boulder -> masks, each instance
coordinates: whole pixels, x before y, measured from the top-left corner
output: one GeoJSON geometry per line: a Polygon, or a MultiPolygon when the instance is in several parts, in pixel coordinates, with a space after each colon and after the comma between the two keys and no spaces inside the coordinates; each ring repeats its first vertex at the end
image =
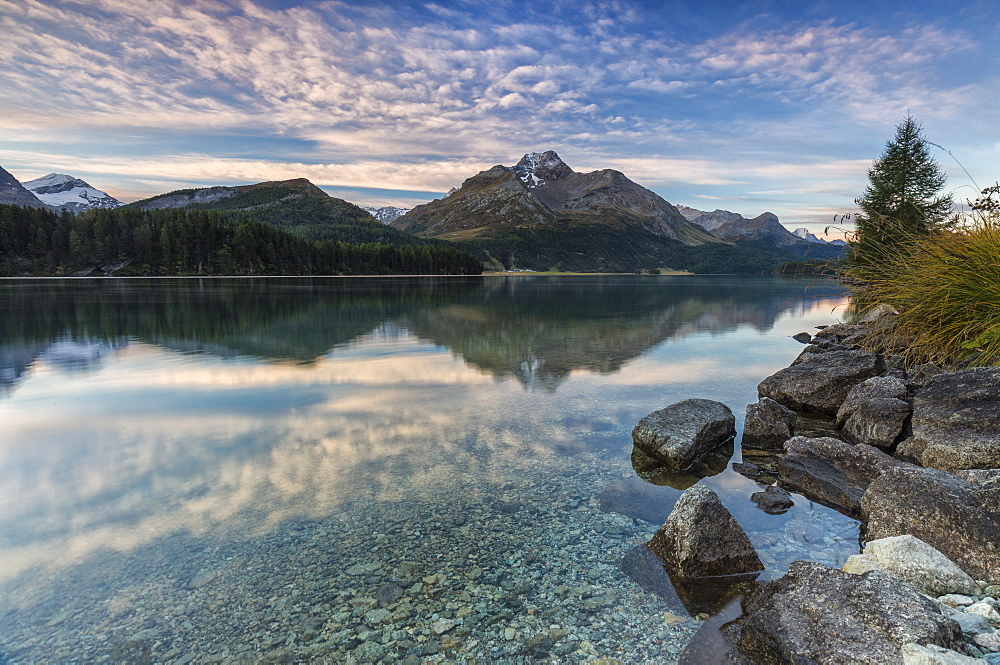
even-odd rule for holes
{"type": "Polygon", "coordinates": [[[1000,469],[971,469],[959,471],[955,474],[976,486],[974,494],[983,505],[987,505],[1000,506],[1000,469]]]}
{"type": "Polygon", "coordinates": [[[883,376],[877,376],[868,379],[856,385],[849,391],[836,416],[836,423],[838,427],[842,427],[850,415],[856,411],[865,401],[882,398],[891,398],[905,401],[907,397],[907,390],[905,382],[899,378],[883,376]]]}
{"type": "Polygon", "coordinates": [[[791,336],[794,340],[804,344],[808,344],[812,339],[812,335],[807,332],[801,332],[791,336]]]}
{"type": "Polygon", "coordinates": [[[908,643],[902,647],[901,652],[903,665],[985,665],[983,660],[961,654],[957,652],[934,645],[924,646],[913,643],[908,643]]]}
{"type": "Polygon", "coordinates": [[[755,503],[766,513],[775,515],[782,514],[795,504],[789,492],[775,485],[767,487],[764,491],[753,493],[750,498],[755,503]]]}
{"type": "Polygon", "coordinates": [[[676,469],[685,469],[701,456],[735,437],[735,416],[727,406],[719,402],[703,399],[688,399],[654,412],[642,418],[632,431],[633,443],[648,454],[661,460],[676,469]]]}
{"type": "Polygon", "coordinates": [[[779,475],[783,483],[825,503],[849,513],[858,513],[861,499],[870,483],[889,469],[901,466],[913,466],[896,459],[873,447],[864,444],[854,445],[829,437],[808,438],[796,437],[787,441],[785,446],[786,454],[779,460],[778,467],[779,475]]]}
{"type": "Polygon", "coordinates": [[[649,549],[661,559],[672,573],[685,577],[723,576],[750,573],[764,568],[746,533],[712,490],[702,485],[697,485],[685,491],[678,500],[664,524],[648,543],[649,549]]]}
{"type": "Polygon", "coordinates": [[[935,645],[967,655],[961,630],[957,624],[943,614],[938,604],[897,579],[878,570],[861,575],[853,575],[812,562],[798,561],[791,565],[787,574],[778,580],[761,584],[746,597],[743,603],[744,616],[734,626],[736,648],[743,663],[764,663],[885,664],[902,662],[901,648],[906,644],[935,645]]]}
{"type": "Polygon", "coordinates": [[[873,398],[861,402],[845,420],[842,430],[843,437],[852,443],[870,445],[888,452],[902,437],[911,414],[911,405],[905,401],[894,398],[873,398]]]}
{"type": "Polygon", "coordinates": [[[933,377],[914,394],[912,424],[914,438],[925,443],[921,456],[922,465],[953,472],[962,469],[981,469],[1000,468],[1000,368],[976,368],[958,372],[942,374],[933,377]]]}
{"type": "Polygon", "coordinates": [[[904,535],[869,541],[865,546],[864,553],[851,556],[842,570],[851,573],[862,573],[874,569],[879,569],[906,581],[919,591],[936,597],[948,594],[978,594],[978,589],[974,580],[964,571],[939,551],[912,535],[904,535]]]}
{"type": "Polygon", "coordinates": [[[957,564],[974,578],[995,583],[1000,582],[1000,503],[996,502],[990,487],[972,483],[953,474],[934,469],[902,466],[888,469],[871,482],[861,501],[861,512],[869,539],[875,539],[910,534],[932,546],[957,564]]]}
{"type": "Polygon", "coordinates": [[[797,418],[795,413],[790,409],[767,397],[761,397],[757,403],[748,405],[741,445],[745,449],[768,450],[781,450],[785,441],[795,435],[794,428],[797,418]]]}
{"type": "Polygon", "coordinates": [[[866,379],[879,375],[884,369],[884,362],[879,355],[861,350],[818,350],[810,351],[811,347],[807,347],[794,364],[768,377],[758,385],[759,397],[768,397],[796,411],[806,411],[835,416],[852,388],[866,379]]]}

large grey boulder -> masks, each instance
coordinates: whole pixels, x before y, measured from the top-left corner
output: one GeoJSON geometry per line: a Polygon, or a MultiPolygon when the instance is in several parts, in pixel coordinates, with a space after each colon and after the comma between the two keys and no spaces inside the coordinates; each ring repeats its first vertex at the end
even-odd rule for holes
{"type": "Polygon", "coordinates": [[[671,571],[682,577],[724,576],[755,572],[764,568],[746,533],[712,490],[702,485],[696,485],[683,493],[663,525],[648,543],[649,549],[661,559],[671,571]]]}
{"type": "Polygon", "coordinates": [[[912,423],[914,446],[920,450],[921,462],[924,466],[947,470],[1000,468],[1000,368],[977,368],[958,372],[942,374],[933,377],[914,394],[912,423]]]}
{"type": "Polygon", "coordinates": [[[911,414],[911,405],[905,401],[893,398],[877,398],[863,401],[846,420],[842,429],[842,434],[849,442],[870,445],[888,452],[901,439],[911,414]]]}
{"type": "Polygon", "coordinates": [[[796,414],[790,409],[767,397],[761,397],[758,402],[747,406],[745,422],[741,445],[743,449],[766,450],[782,450],[784,442],[795,435],[794,427],[797,419],[796,414]]]}
{"type": "Polygon", "coordinates": [[[761,584],[744,599],[743,606],[744,617],[737,622],[738,636],[736,646],[743,663],[860,664],[884,665],[903,662],[901,650],[905,644],[935,645],[967,655],[961,631],[957,624],[943,614],[937,603],[896,578],[879,571],[854,576],[813,562],[797,561],[791,565],[787,574],[776,581],[761,584]]]}
{"type": "Polygon", "coordinates": [[[867,379],[851,389],[837,413],[836,424],[841,427],[844,438],[853,443],[862,443],[874,446],[888,451],[903,435],[911,413],[911,405],[906,401],[907,389],[905,382],[901,378],[886,376],[879,376],[867,379]]]}
{"type": "Polygon", "coordinates": [[[641,419],[632,431],[633,443],[639,448],[676,469],[685,469],[701,456],[735,437],[735,416],[725,404],[707,399],[688,399],[654,412],[641,419]]]}
{"type": "Polygon", "coordinates": [[[779,475],[784,484],[848,513],[858,513],[861,499],[871,482],[891,468],[911,465],[896,459],[873,447],[862,444],[854,445],[829,437],[795,437],[785,443],[786,454],[777,462],[779,475]]]}
{"type": "Polygon", "coordinates": [[[1000,506],[990,485],[975,484],[944,471],[914,467],[899,467],[888,469],[871,482],[861,501],[861,513],[869,539],[875,539],[908,534],[913,535],[941,552],[977,580],[1000,583],[1000,506]]]}
{"type": "Polygon", "coordinates": [[[947,594],[975,594],[980,593],[973,578],[938,550],[910,534],[868,541],[863,553],[850,556],[842,569],[846,572],[860,574],[877,568],[904,580],[923,593],[937,597],[947,594]]]}
{"type": "Polygon", "coordinates": [[[813,412],[832,416],[836,414],[853,386],[869,378],[881,374],[885,367],[880,355],[861,350],[835,350],[823,351],[808,346],[794,364],[768,377],[758,385],[759,397],[768,397],[796,411],[813,412]]]}
{"type": "Polygon", "coordinates": [[[872,399],[886,398],[890,399],[907,400],[907,390],[905,382],[897,377],[877,376],[865,380],[852,388],[847,395],[836,416],[836,423],[838,427],[842,427],[851,414],[855,411],[865,402],[872,399]]]}

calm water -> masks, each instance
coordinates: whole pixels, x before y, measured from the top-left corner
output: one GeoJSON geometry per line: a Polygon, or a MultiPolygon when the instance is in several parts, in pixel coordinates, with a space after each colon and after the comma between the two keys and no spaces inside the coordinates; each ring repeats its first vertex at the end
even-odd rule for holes
{"type": "Polygon", "coordinates": [[[800,497],[786,515],[766,515],[748,497],[761,487],[728,468],[741,454],[717,456],[696,476],[664,473],[632,458],[630,430],[641,416],[684,398],[701,397],[723,401],[742,419],[761,378],[788,364],[802,348],[789,335],[835,320],[844,312],[842,290],[829,282],[757,277],[519,277],[377,279],[2,280],[0,288],[0,662],[293,662],[300,661],[517,662],[533,658],[572,663],[613,656],[627,662],[671,662],[697,627],[698,599],[647,590],[621,568],[625,555],[655,533],[683,488],[700,481],[716,490],[747,530],[773,575],[799,557],[837,565],[857,550],[857,522],[800,497]]]}

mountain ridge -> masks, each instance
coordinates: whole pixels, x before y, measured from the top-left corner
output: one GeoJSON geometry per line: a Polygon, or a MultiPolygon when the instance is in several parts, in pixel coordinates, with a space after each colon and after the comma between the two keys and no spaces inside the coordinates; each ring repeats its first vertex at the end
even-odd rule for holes
{"type": "Polygon", "coordinates": [[[516,268],[631,272],[641,267],[655,267],[663,253],[674,245],[691,246],[724,242],[687,220],[671,204],[618,171],[607,169],[584,173],[575,172],[552,151],[525,154],[515,166],[496,165],[465,180],[461,187],[444,197],[416,207],[389,225],[422,237],[446,239],[473,249],[496,269],[516,268]]]}

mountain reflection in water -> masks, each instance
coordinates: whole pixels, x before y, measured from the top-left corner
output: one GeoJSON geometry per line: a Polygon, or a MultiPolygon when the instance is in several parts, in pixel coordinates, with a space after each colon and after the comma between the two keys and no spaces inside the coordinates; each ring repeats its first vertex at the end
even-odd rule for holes
{"type": "MultiPolygon", "coordinates": [[[[63,653],[30,646],[45,622],[72,615],[48,636],[55,641],[116,630],[127,621],[159,625],[158,607],[119,616],[105,602],[112,596],[137,607],[163,597],[188,608],[187,598],[211,593],[240,608],[237,614],[205,610],[192,618],[184,639],[213,643],[212,621],[239,619],[254,592],[264,599],[289,593],[272,587],[275,566],[299,588],[362,584],[342,571],[373,559],[394,570],[404,561],[430,562],[460,579],[454,586],[472,593],[487,582],[459,577],[468,569],[547,593],[584,584],[607,591],[590,598],[594,615],[617,631],[655,619],[660,598],[649,598],[618,569],[625,555],[655,531],[684,487],[703,481],[719,494],[775,570],[810,547],[840,557],[831,535],[850,545],[852,522],[800,498],[786,516],[766,516],[748,499],[756,484],[724,467],[729,448],[689,474],[672,475],[632,456],[630,432],[638,418],[680,399],[702,397],[726,402],[740,421],[760,379],[790,362],[801,347],[788,336],[832,318],[843,290],[828,282],[746,277],[516,277],[497,278],[0,280],[0,559],[0,662],[8,639],[16,641],[19,660],[43,662],[63,653]],[[281,562],[302,555],[324,564],[289,571],[281,562]]],[[[508,625],[490,616],[471,635],[486,644],[508,625]]],[[[92,644],[80,660],[108,655],[92,644]]],[[[337,604],[325,595],[307,605],[337,604]]],[[[490,656],[516,660],[514,651],[490,656]]]]}
{"type": "Polygon", "coordinates": [[[1,293],[5,315],[0,323],[0,382],[9,388],[42,353],[78,356],[81,363],[100,361],[104,349],[120,347],[127,338],[182,352],[204,353],[223,357],[248,356],[310,364],[357,339],[378,330],[401,330],[451,350],[470,364],[499,378],[515,377],[526,387],[552,391],[575,369],[609,374],[660,342],[698,332],[725,332],[745,324],[759,331],[769,330],[780,315],[815,308],[818,301],[836,303],[839,289],[819,282],[809,289],[795,280],[685,277],[551,277],[514,276],[495,278],[247,279],[18,281],[4,283],[1,293]]]}

